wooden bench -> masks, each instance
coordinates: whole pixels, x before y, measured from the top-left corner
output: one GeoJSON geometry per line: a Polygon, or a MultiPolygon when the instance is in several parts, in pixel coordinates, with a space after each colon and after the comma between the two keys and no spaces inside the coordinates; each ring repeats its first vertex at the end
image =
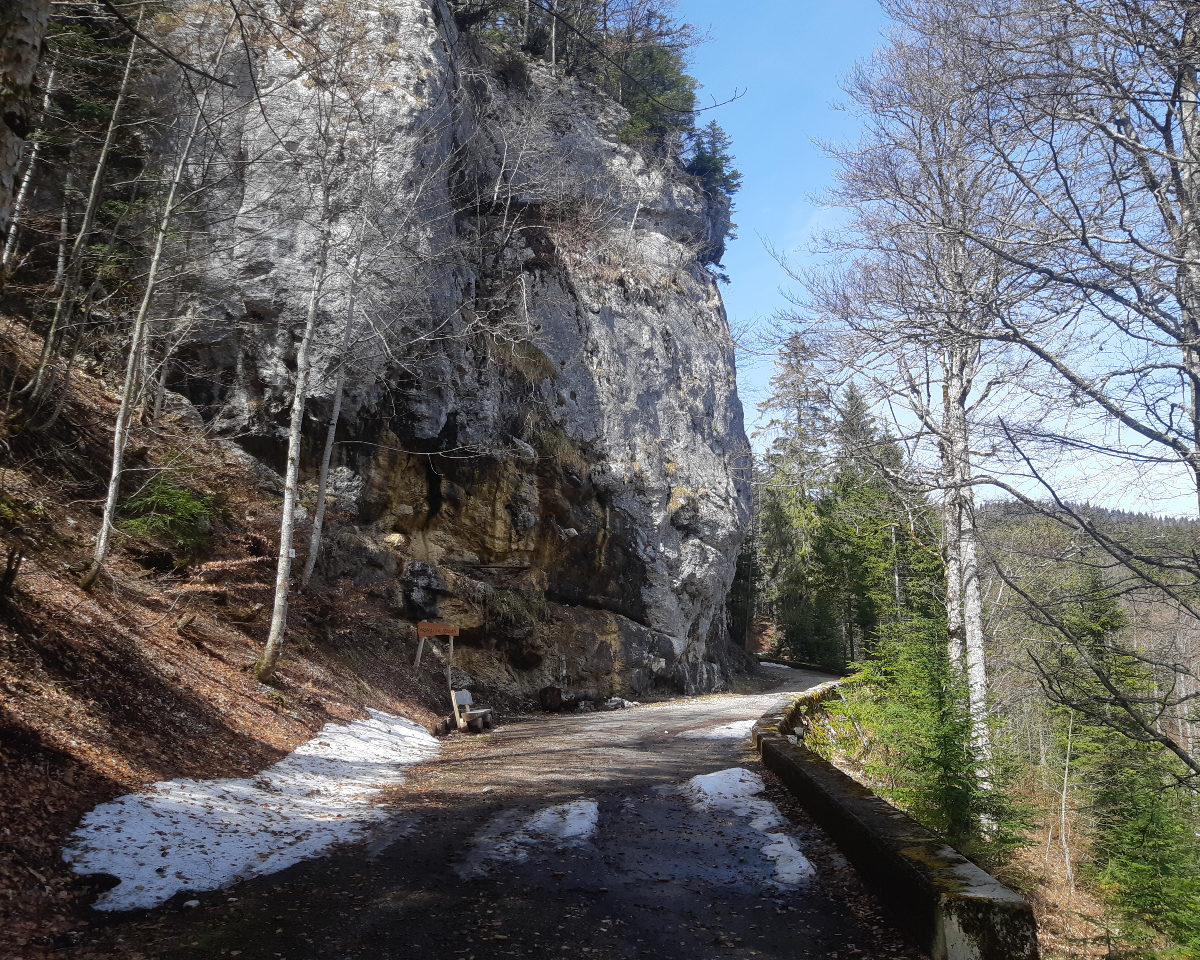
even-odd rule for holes
{"type": "Polygon", "coordinates": [[[473,700],[469,690],[451,690],[455,719],[457,728],[461,731],[469,728],[477,732],[482,732],[486,727],[492,727],[492,708],[484,707],[472,708],[473,700]]]}

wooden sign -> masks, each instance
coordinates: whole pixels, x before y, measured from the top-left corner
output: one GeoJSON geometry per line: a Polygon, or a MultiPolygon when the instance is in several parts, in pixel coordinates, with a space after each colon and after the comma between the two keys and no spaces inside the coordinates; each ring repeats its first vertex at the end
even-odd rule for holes
{"type": "Polygon", "coordinates": [[[426,638],[444,636],[450,638],[450,659],[447,664],[448,676],[453,657],[453,638],[459,635],[459,628],[451,625],[426,621],[422,621],[417,624],[417,634],[419,638],[419,642],[414,665],[419,667],[425,644],[426,638]]]}
{"type": "Polygon", "coordinates": [[[422,621],[417,624],[417,634],[419,638],[435,636],[459,636],[459,628],[451,625],[426,621],[422,621]]]}

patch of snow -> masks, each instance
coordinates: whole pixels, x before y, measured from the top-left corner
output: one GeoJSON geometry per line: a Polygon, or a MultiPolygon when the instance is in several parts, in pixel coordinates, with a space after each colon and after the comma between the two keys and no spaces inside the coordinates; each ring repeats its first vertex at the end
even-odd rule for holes
{"type": "Polygon", "coordinates": [[[773,662],[760,661],[760,666],[779,669],[795,669],[787,665],[773,662]]]}
{"type": "Polygon", "coordinates": [[[778,884],[784,887],[796,887],[815,875],[815,870],[803,853],[794,837],[784,833],[768,833],[767,837],[772,841],[761,848],[764,855],[775,861],[775,877],[778,884]]]}
{"type": "Polygon", "coordinates": [[[793,888],[814,875],[815,871],[792,836],[779,831],[788,823],[773,802],[759,796],[766,788],[760,776],[746,769],[737,767],[694,777],[686,783],[685,790],[691,796],[693,807],[724,811],[745,819],[752,829],[762,834],[766,842],[762,848],[763,854],[775,862],[775,883],[782,888],[793,888]]]}
{"type": "Polygon", "coordinates": [[[521,822],[510,813],[502,814],[496,818],[477,835],[472,845],[473,853],[466,862],[457,866],[456,871],[464,878],[483,875],[493,864],[506,861],[517,862],[525,860],[532,849],[540,845],[579,846],[592,840],[597,832],[599,816],[598,804],[595,800],[582,799],[568,803],[547,807],[521,822]]]}
{"type": "Polygon", "coordinates": [[[710,728],[703,728],[684,731],[676,736],[680,738],[714,740],[741,740],[749,737],[755,722],[754,718],[749,720],[737,721],[710,728]]]}
{"type": "Polygon", "coordinates": [[[529,819],[524,826],[524,832],[534,838],[545,839],[569,845],[585,842],[595,835],[598,824],[598,803],[590,800],[580,800],[570,803],[546,808],[529,819]]]}
{"type": "Polygon", "coordinates": [[[252,778],[208,780],[181,779],[157,783],[145,790],[99,805],[85,816],[62,852],[76,874],[110,873],[122,881],[95,900],[96,909],[123,910],[155,906],[181,890],[209,891],[241,879],[277,872],[301,860],[319,856],[334,845],[360,839],[390,814],[372,805],[371,799],[386,785],[403,781],[405,768],[435,755],[438,743],[424,728],[406,719],[371,710],[369,719],[345,724],[330,723],[290,755],[252,778]]]}

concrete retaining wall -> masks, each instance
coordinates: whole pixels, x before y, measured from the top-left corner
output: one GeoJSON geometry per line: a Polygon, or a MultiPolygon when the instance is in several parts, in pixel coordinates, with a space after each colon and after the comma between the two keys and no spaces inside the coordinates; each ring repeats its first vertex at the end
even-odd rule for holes
{"type": "Polygon", "coordinates": [[[909,817],[901,813],[816,754],[799,745],[793,733],[824,699],[836,693],[836,683],[826,683],[808,692],[783,713],[765,715],[753,729],[753,738],[766,766],[774,771],[839,845],[868,883],[880,890],[886,902],[895,907],[898,918],[934,960],[1037,960],[1036,922],[1030,904],[909,817]]]}

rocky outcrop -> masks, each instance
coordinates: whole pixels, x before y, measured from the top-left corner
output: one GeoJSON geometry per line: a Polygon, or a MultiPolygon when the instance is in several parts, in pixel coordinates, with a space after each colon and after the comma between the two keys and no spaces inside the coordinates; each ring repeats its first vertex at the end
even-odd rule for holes
{"type": "MultiPolygon", "coordinates": [[[[246,102],[219,133],[229,154],[274,160],[242,165],[211,192],[214,228],[179,384],[220,431],[239,436],[249,451],[278,468],[296,364],[295,349],[322,237],[314,216],[323,186],[330,185],[331,275],[321,297],[321,332],[309,424],[315,462],[342,351],[341,327],[353,297],[356,305],[334,478],[341,523],[331,529],[320,573],[328,590],[346,578],[389,599],[400,617],[449,619],[461,625],[465,669],[479,681],[532,691],[551,681],[633,695],[660,687],[690,692],[719,688],[727,673],[725,599],[747,518],[747,453],[730,339],[719,291],[697,255],[725,231],[729,211],[710,204],[669,161],[650,162],[619,141],[625,112],[604,96],[507,51],[487,48],[458,33],[441,2],[396,0],[371,23],[371,40],[390,50],[358,97],[350,151],[332,152],[313,118],[314,91],[288,51],[265,51],[236,94],[246,102]]],[[[292,13],[315,37],[330,29],[314,8],[292,13]]]]}

